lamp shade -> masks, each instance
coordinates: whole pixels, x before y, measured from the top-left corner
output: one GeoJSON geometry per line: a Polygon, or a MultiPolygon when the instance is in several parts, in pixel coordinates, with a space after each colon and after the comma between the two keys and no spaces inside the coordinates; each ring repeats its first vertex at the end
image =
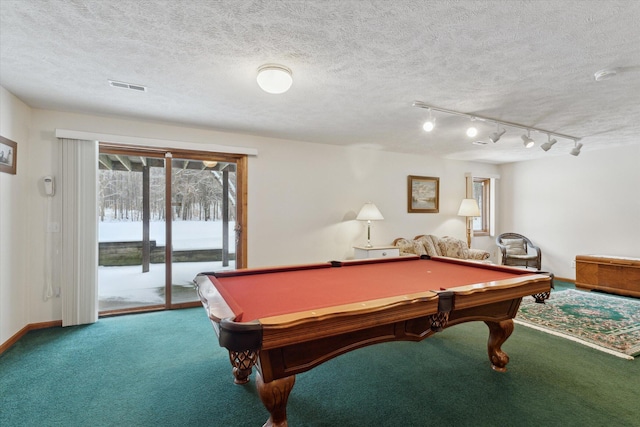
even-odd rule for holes
{"type": "Polygon", "coordinates": [[[261,89],[270,94],[281,94],[289,90],[293,82],[291,70],[286,67],[279,65],[269,64],[263,66],[258,69],[257,82],[261,89]]]}
{"type": "Polygon", "coordinates": [[[358,214],[356,218],[358,220],[364,220],[368,221],[375,220],[382,220],[384,219],[381,213],[374,203],[368,202],[363,205],[358,214]]]}
{"type": "Polygon", "coordinates": [[[472,217],[476,217],[481,215],[477,201],[474,199],[463,199],[458,212],[458,216],[472,217]]]}

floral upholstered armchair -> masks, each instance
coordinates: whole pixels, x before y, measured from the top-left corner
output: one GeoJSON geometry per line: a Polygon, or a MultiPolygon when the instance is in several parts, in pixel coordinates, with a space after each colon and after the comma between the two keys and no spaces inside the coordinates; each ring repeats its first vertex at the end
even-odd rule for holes
{"type": "Polygon", "coordinates": [[[455,238],[447,236],[439,237],[432,235],[418,235],[412,240],[401,238],[394,239],[393,245],[399,248],[400,255],[418,255],[441,256],[471,260],[485,260],[490,257],[490,253],[486,251],[478,249],[469,249],[465,241],[455,238]]]}

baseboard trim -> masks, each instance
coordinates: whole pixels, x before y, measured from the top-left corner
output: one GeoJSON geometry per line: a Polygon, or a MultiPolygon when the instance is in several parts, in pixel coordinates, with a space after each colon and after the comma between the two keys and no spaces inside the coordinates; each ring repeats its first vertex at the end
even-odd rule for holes
{"type": "Polygon", "coordinates": [[[62,327],[62,319],[57,321],[41,322],[37,323],[29,324],[24,327],[10,338],[10,339],[0,345],[0,355],[2,354],[11,347],[30,331],[34,330],[50,328],[55,327],[62,327]]]}
{"type": "Polygon", "coordinates": [[[575,284],[575,280],[573,279],[559,277],[555,276],[554,279],[559,281],[571,283],[575,284]]]}

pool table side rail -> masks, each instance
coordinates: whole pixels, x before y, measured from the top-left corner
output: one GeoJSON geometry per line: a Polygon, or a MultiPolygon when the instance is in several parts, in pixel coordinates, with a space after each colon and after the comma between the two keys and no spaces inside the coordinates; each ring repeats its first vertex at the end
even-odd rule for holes
{"type": "Polygon", "coordinates": [[[391,299],[385,304],[372,304],[365,307],[359,307],[349,308],[349,305],[338,308],[334,307],[332,313],[329,309],[321,315],[313,316],[303,312],[290,315],[278,316],[259,320],[263,328],[263,336],[262,349],[267,349],[302,343],[363,330],[382,325],[408,321],[420,317],[436,315],[440,311],[439,306],[441,299],[438,294],[431,292],[425,292],[424,295],[404,300],[391,299]]]}
{"type": "Polygon", "coordinates": [[[549,291],[550,287],[549,277],[545,275],[530,274],[504,280],[451,288],[447,291],[439,292],[427,291],[418,293],[342,305],[263,318],[249,322],[234,322],[235,316],[215,287],[208,276],[198,276],[197,285],[198,293],[222,345],[230,350],[267,349],[312,341],[353,331],[366,329],[377,325],[408,321],[420,317],[431,316],[454,309],[458,311],[491,304],[506,299],[518,299],[518,306],[521,298],[541,292],[549,291]],[[443,307],[441,295],[445,292],[453,294],[453,307],[443,307]]]}
{"type": "Polygon", "coordinates": [[[394,305],[412,304],[437,298],[439,294],[445,291],[452,291],[456,296],[473,295],[477,301],[485,302],[492,299],[491,291],[511,289],[514,297],[521,297],[534,294],[528,291],[548,290],[549,276],[530,273],[529,275],[494,281],[484,282],[449,288],[445,290],[432,290],[377,299],[360,301],[353,303],[336,306],[320,308],[260,318],[260,323],[264,325],[276,325],[288,327],[300,322],[311,320],[321,320],[330,315],[342,315],[362,313],[387,309],[394,305]]]}
{"type": "MultiPolygon", "coordinates": [[[[349,331],[368,328],[375,325],[408,321],[412,319],[453,311],[458,311],[476,307],[485,306],[504,300],[517,300],[516,311],[522,298],[550,290],[550,280],[548,276],[540,275],[530,275],[489,284],[485,287],[472,289],[468,286],[453,288],[436,293],[428,292],[383,299],[348,305],[276,316],[260,319],[263,329],[263,348],[269,348],[336,335],[349,331]],[[443,294],[453,294],[453,302],[451,307],[444,304],[443,294]]],[[[474,320],[489,320],[489,316],[484,319],[471,319],[474,320]]]]}
{"type": "Polygon", "coordinates": [[[327,262],[323,263],[318,263],[294,265],[277,266],[261,267],[219,271],[213,272],[199,273],[202,275],[208,275],[221,278],[261,274],[277,273],[295,271],[299,271],[330,268],[333,267],[332,262],[327,262]]]}
{"type": "Polygon", "coordinates": [[[463,259],[441,256],[434,256],[422,255],[420,259],[427,259],[454,264],[465,265],[475,267],[480,267],[484,269],[506,272],[518,275],[528,275],[537,273],[537,271],[524,269],[519,267],[488,263],[484,261],[467,259],[463,259]]]}

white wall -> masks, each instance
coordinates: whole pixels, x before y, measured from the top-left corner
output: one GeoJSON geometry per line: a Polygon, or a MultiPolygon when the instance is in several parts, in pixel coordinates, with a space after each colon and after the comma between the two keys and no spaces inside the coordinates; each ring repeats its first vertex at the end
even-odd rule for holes
{"type": "Polygon", "coordinates": [[[571,266],[577,254],[599,254],[640,257],[640,141],[638,145],[593,151],[584,151],[577,157],[569,155],[500,166],[500,187],[499,232],[516,232],[527,236],[543,250],[543,268],[553,272],[559,277],[575,280],[575,269],[571,266]]]}
{"type": "Polygon", "coordinates": [[[0,343],[3,343],[29,323],[27,294],[29,284],[27,250],[27,225],[26,214],[28,207],[25,195],[28,191],[29,161],[30,155],[29,126],[31,118],[31,110],[21,101],[0,86],[0,135],[17,143],[17,175],[0,173],[0,343]]]}
{"type": "Polygon", "coordinates": [[[366,225],[354,220],[363,203],[373,201],[384,215],[384,221],[372,222],[372,244],[377,245],[389,244],[397,237],[411,238],[418,234],[450,235],[466,240],[464,219],[456,215],[465,191],[465,172],[495,173],[497,167],[490,165],[475,165],[469,163],[377,151],[283,141],[271,141],[268,146],[261,147],[258,157],[250,162],[249,197],[249,258],[252,265],[267,265],[321,261],[353,257],[352,246],[366,244],[366,225]],[[407,213],[407,175],[415,175],[440,177],[440,212],[436,214],[407,213]]]}
{"type": "MultiPolygon", "coordinates": [[[[65,129],[142,138],[152,138],[169,141],[165,145],[185,148],[189,144],[212,144],[254,148],[258,150],[258,155],[249,159],[248,199],[248,266],[258,266],[325,261],[353,256],[352,246],[366,243],[366,225],[354,219],[362,204],[369,200],[376,202],[386,220],[373,223],[372,238],[374,245],[390,244],[394,238],[429,233],[465,238],[464,218],[456,216],[460,201],[464,196],[465,173],[496,174],[497,166],[393,153],[291,141],[114,118],[40,110],[32,110],[29,137],[29,167],[20,171],[23,190],[21,202],[25,208],[7,210],[13,215],[20,215],[26,223],[17,240],[24,236],[28,244],[21,253],[29,255],[23,264],[31,273],[15,275],[15,281],[27,291],[21,298],[28,301],[25,308],[29,313],[11,321],[21,325],[61,319],[60,297],[45,301],[43,297],[45,288],[46,214],[48,199],[42,192],[41,180],[44,175],[58,175],[58,148],[55,129],[65,129]],[[407,175],[440,176],[440,214],[407,214],[407,175]]],[[[3,343],[16,331],[11,328],[0,337],[3,343]]],[[[481,247],[486,238],[476,238],[474,247],[481,247]]],[[[57,198],[53,198],[54,217],[59,210],[57,198]]],[[[56,244],[58,235],[49,233],[49,238],[56,244]]]]}

